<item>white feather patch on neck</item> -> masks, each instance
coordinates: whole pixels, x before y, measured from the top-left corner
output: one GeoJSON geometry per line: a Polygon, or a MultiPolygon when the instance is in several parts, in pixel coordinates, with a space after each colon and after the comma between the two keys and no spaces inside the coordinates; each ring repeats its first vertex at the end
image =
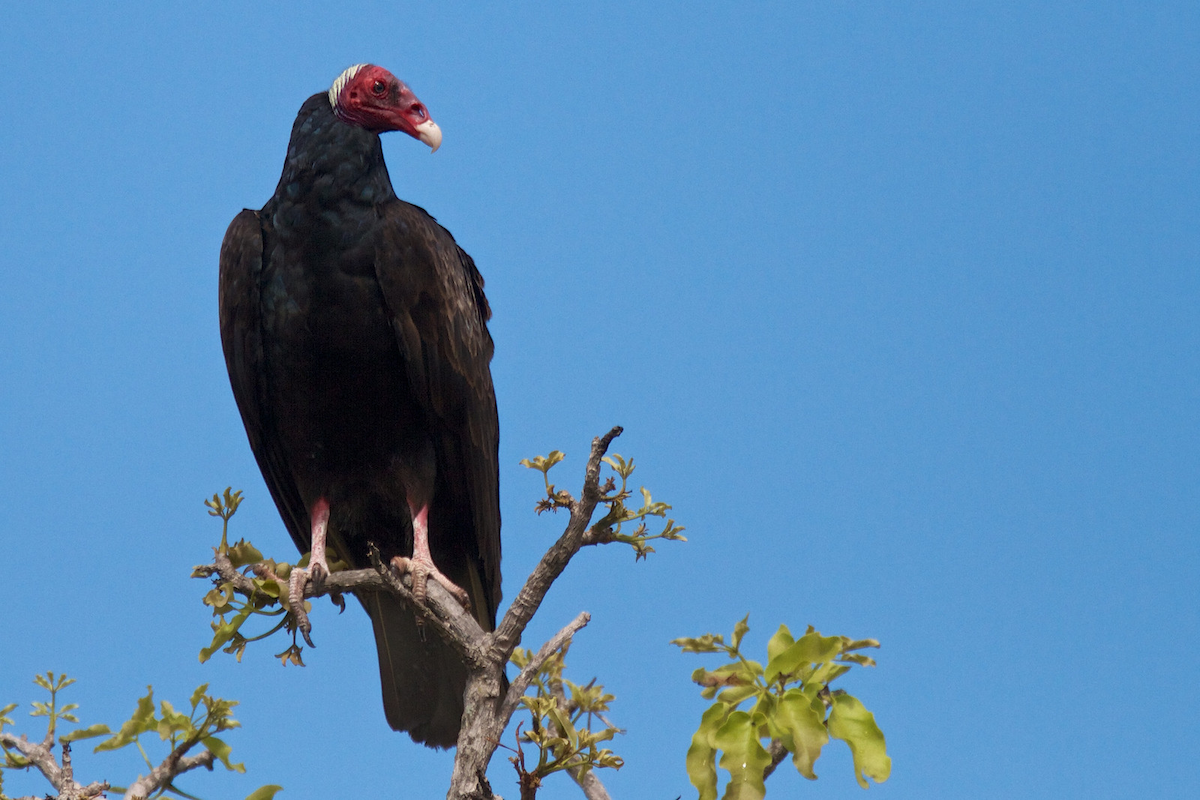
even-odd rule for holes
{"type": "Polygon", "coordinates": [[[328,93],[331,106],[336,112],[338,108],[340,95],[346,84],[356,76],[360,70],[369,65],[364,63],[354,65],[346,69],[335,79],[328,93]]]}

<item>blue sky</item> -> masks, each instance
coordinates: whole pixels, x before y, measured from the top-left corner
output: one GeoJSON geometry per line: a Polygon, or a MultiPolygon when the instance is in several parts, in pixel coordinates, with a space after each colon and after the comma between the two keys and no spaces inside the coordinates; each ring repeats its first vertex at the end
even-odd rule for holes
{"type": "MultiPolygon", "coordinates": [[[[606,779],[615,797],[691,797],[682,758],[703,706],[687,676],[700,662],[666,644],[673,637],[727,630],[748,611],[757,648],[779,623],[882,640],[878,668],[845,679],[886,731],[894,772],[870,797],[1188,797],[1196,795],[1200,432],[1200,10],[1188,3],[669,4],[509,5],[215,3],[202,12],[161,4],[22,4],[6,11],[0,46],[6,93],[0,116],[0,482],[6,488],[0,702],[35,700],[33,673],[66,670],[86,722],[124,720],[146,684],[180,703],[199,682],[239,701],[244,730],[229,738],[248,775],[197,775],[182,784],[205,797],[241,797],[262,783],[283,783],[287,800],[343,796],[439,797],[451,763],[385,728],[369,622],[356,606],[340,617],[320,604],[307,668],[279,668],[270,645],[202,665],[195,658],[208,630],[201,583],[186,577],[220,536],[200,500],[231,483],[247,493],[233,530],[281,559],[294,554],[251,457],[225,375],[216,320],[217,249],[229,219],[271,196],[297,107],[352,62],[379,62],[409,83],[446,134],[436,156],[403,135],[384,137],[396,192],[435,214],[475,258],[488,282],[500,417],[505,593],[510,598],[563,521],[531,514],[541,484],[517,460],[558,447],[569,455],[554,476],[575,489],[590,438],[617,423],[627,428],[614,450],[638,460],[638,480],[671,504],[691,539],[636,565],[625,549],[583,552],[552,592],[525,643],[536,644],[584,608],[594,617],[571,651],[571,674],[610,686],[627,767],[606,779]]],[[[808,784],[786,765],[769,781],[769,796],[860,797],[844,746],[832,744],[808,784]]],[[[78,759],[87,778],[131,779],[137,762],[114,755],[78,759]]],[[[500,793],[517,795],[501,757],[491,772],[500,793]]],[[[8,793],[42,793],[44,784],[13,777],[8,793]]],[[[562,778],[543,797],[577,796],[562,778]]]]}

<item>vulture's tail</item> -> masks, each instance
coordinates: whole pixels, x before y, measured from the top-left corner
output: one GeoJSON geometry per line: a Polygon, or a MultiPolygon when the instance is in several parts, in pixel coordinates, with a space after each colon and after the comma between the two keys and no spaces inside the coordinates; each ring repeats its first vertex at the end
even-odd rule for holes
{"type": "Polygon", "coordinates": [[[431,747],[448,748],[456,744],[464,708],[463,698],[468,672],[459,655],[434,632],[427,629],[423,634],[417,627],[415,616],[396,598],[385,593],[376,592],[363,595],[364,604],[372,620],[378,653],[384,710],[388,724],[395,730],[407,731],[413,740],[431,747]]]}

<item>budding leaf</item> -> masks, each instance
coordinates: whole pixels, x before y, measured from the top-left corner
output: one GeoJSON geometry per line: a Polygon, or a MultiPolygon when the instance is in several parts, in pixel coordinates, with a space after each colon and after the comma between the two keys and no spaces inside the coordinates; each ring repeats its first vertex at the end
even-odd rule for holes
{"type": "Polygon", "coordinates": [[[744,636],[749,630],[748,620],[749,613],[744,618],[735,625],[732,639],[734,650],[738,649],[744,636]]]}
{"type": "Polygon", "coordinates": [[[236,568],[260,562],[264,560],[262,554],[251,544],[248,541],[242,540],[228,549],[228,556],[233,566],[236,568]]]}

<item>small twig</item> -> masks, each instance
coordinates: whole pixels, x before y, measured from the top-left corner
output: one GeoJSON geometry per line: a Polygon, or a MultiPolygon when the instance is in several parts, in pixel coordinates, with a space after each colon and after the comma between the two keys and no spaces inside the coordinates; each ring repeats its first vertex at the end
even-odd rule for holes
{"type": "Polygon", "coordinates": [[[531,683],[547,660],[566,645],[576,633],[590,622],[590,614],[582,611],[573,621],[559,631],[539,649],[511,683],[506,697],[500,711],[500,716],[507,720],[517,709],[523,696],[531,683]]]}
{"type": "Polygon", "coordinates": [[[772,739],[766,750],[771,757],[771,762],[764,770],[763,777],[764,781],[771,775],[788,754],[787,750],[779,739],[772,739]]]}
{"type": "Polygon", "coordinates": [[[565,531],[558,540],[543,557],[520,591],[497,628],[493,637],[493,646],[506,661],[516,646],[525,627],[536,612],[549,589],[581,546],[596,506],[600,498],[599,477],[601,461],[613,439],[620,435],[623,429],[618,425],[604,435],[593,440],[591,453],[586,466],[584,483],[580,499],[570,501],[571,516],[565,531]]]}
{"type": "Polygon", "coordinates": [[[72,759],[71,758],[71,746],[69,742],[63,742],[62,747],[61,763],[62,767],[62,778],[64,783],[68,786],[74,783],[72,759]]]}
{"type": "Polygon", "coordinates": [[[176,777],[194,769],[202,767],[211,771],[215,760],[214,754],[208,750],[193,756],[185,756],[186,752],[199,742],[185,742],[177,747],[156,767],[148,775],[139,777],[127,790],[123,796],[124,800],[144,800],[161,788],[173,782],[176,777]]]}
{"type": "MultiPolygon", "coordinates": [[[[356,592],[385,592],[393,594],[405,602],[418,618],[427,623],[461,655],[468,664],[478,666],[489,663],[483,631],[475,620],[444,587],[434,581],[428,585],[426,603],[418,603],[411,591],[412,577],[407,574],[400,577],[379,561],[377,553],[372,552],[373,568],[332,572],[319,588],[307,580],[301,596],[283,601],[335,596],[356,592]]],[[[236,568],[225,554],[218,552],[212,564],[198,565],[193,568],[193,575],[200,577],[214,577],[231,584],[236,591],[248,597],[261,593],[253,581],[236,568]]],[[[262,578],[271,580],[288,587],[290,582],[280,578],[265,564],[255,564],[251,569],[262,578]]],[[[288,610],[293,611],[297,606],[293,605],[288,610]]]]}

